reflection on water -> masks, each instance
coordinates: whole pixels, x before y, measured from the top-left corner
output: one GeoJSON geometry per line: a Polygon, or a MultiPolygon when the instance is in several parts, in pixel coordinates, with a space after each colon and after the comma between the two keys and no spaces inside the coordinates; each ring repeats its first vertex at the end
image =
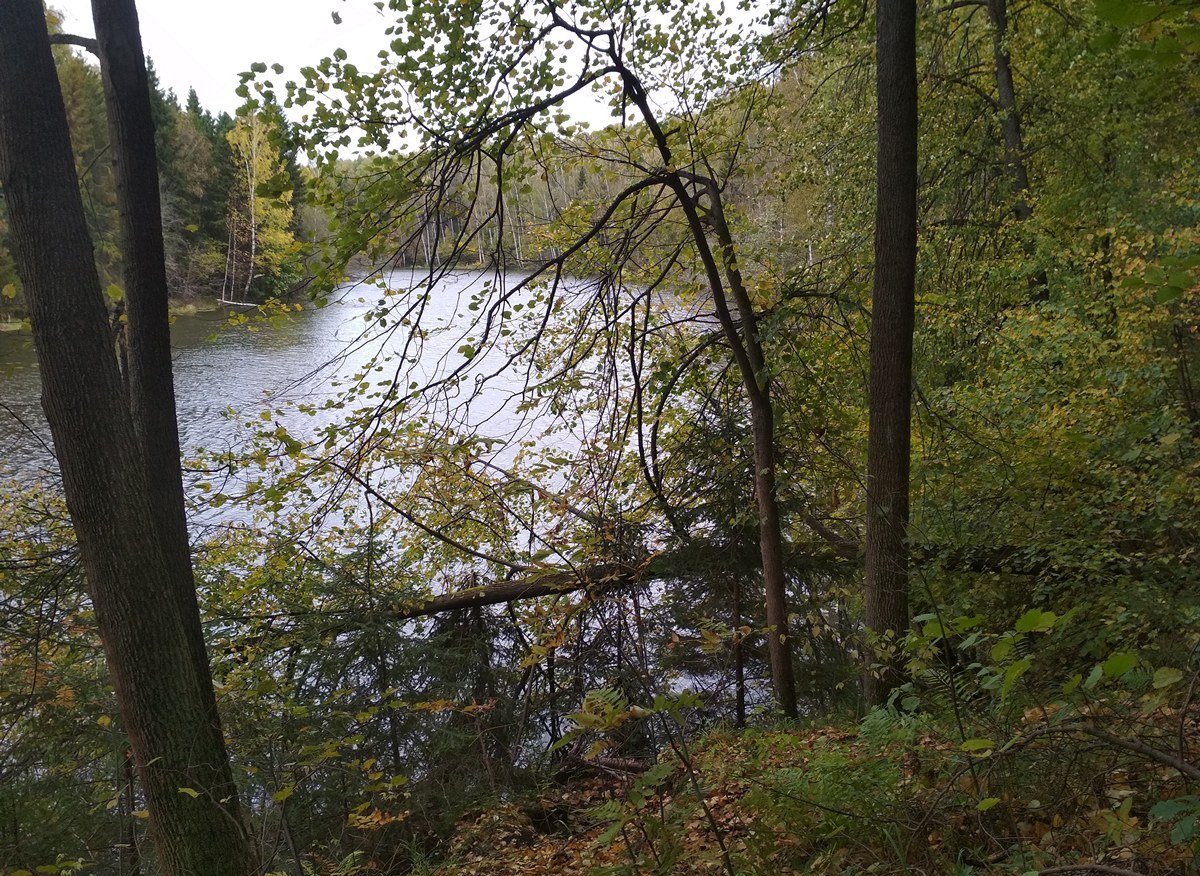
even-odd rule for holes
{"type": "MultiPolygon", "coordinates": [[[[202,448],[209,451],[233,450],[245,435],[243,426],[269,405],[273,418],[284,418],[290,430],[310,434],[341,412],[327,411],[309,419],[288,410],[289,404],[318,404],[338,396],[349,380],[376,353],[401,353],[409,333],[395,316],[390,334],[364,336],[364,315],[379,308],[382,292],[374,286],[362,285],[343,288],[326,308],[305,307],[298,312],[232,326],[225,310],[176,317],[172,329],[175,385],[182,446],[186,456],[202,448]]],[[[22,480],[57,478],[39,398],[40,388],[35,356],[29,334],[0,333],[0,468],[22,480]]],[[[430,295],[420,322],[428,333],[420,349],[409,348],[409,362],[390,361],[371,381],[391,381],[402,368],[399,386],[444,375],[465,360],[459,349],[473,334],[470,300],[488,283],[513,279],[475,272],[459,272],[444,278],[430,295]]],[[[503,430],[507,425],[502,411],[520,389],[500,381],[477,400],[468,421],[503,430]]],[[[393,274],[391,287],[408,288],[420,284],[420,275],[393,274]]]]}

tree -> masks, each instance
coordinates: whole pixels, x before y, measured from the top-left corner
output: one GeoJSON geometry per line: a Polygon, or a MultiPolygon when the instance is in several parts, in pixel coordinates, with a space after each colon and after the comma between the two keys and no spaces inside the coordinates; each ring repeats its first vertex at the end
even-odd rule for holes
{"type": "MultiPolygon", "coordinates": [[[[736,131],[751,110],[730,105],[730,83],[757,75],[739,49],[700,58],[701,33],[733,26],[713,10],[681,9],[672,14],[670,26],[658,23],[651,4],[634,4],[614,12],[598,6],[561,9],[553,2],[526,8],[497,3],[479,9],[416,10],[407,16],[394,43],[395,66],[371,78],[339,54],[305,70],[306,82],[292,87],[285,106],[320,101],[307,129],[308,146],[323,149],[326,163],[337,160],[337,148],[350,144],[349,124],[363,123],[367,131],[360,144],[387,145],[391,127],[411,115],[425,135],[419,149],[398,162],[389,179],[381,172],[368,177],[379,182],[371,199],[359,198],[353,218],[341,217],[343,251],[354,256],[365,248],[391,259],[432,232],[428,253],[448,252],[450,268],[486,239],[497,265],[515,253],[532,276],[482,308],[492,327],[516,295],[542,281],[554,287],[546,302],[554,306],[564,275],[599,276],[596,301],[630,294],[633,309],[652,309],[653,291],[664,284],[703,297],[743,390],[751,426],[756,506],[774,694],[784,714],[797,714],[788,626],[787,583],[776,474],[778,465],[771,377],[760,311],[746,283],[726,203],[726,185],[737,164],[736,131]],[[622,123],[579,141],[580,163],[608,183],[594,202],[558,203],[551,183],[557,174],[554,131],[565,124],[564,103],[589,88],[609,88],[622,123]],[[538,223],[543,245],[536,254],[514,227],[514,210],[527,223],[537,176],[547,214],[538,223]],[[502,61],[481,42],[480,20],[514,35],[502,61]],[[651,91],[678,75],[673,111],[663,111],[651,91]],[[585,52],[573,76],[556,56],[575,45],[585,52]],[[417,220],[417,230],[397,241],[398,216],[417,220]],[[333,81],[344,95],[335,103],[322,102],[333,81]],[[727,125],[711,122],[728,107],[727,125]],[[683,70],[704,70],[693,82],[683,70]]],[[[619,331],[611,321],[589,328],[606,346],[616,346],[619,331]]],[[[496,341],[487,331],[473,349],[496,341]]]]}
{"type": "Polygon", "coordinates": [[[917,230],[917,125],[916,6],[914,0],[879,0],[877,7],[877,161],[875,245],[869,376],[869,426],[867,460],[866,599],[866,627],[881,645],[876,651],[883,666],[867,668],[865,691],[867,704],[880,705],[901,678],[901,659],[896,648],[908,625],[908,543],[912,362],[917,230]]]}
{"type": "Polygon", "coordinates": [[[169,363],[160,229],[140,212],[157,215],[157,181],[147,83],[133,3],[98,0],[94,8],[116,142],[123,222],[130,265],[149,270],[131,287],[131,373],[127,390],[118,369],[78,188],[66,119],[40,2],[7,3],[0,19],[0,171],[9,205],[15,256],[26,289],[43,384],[43,403],[63,475],[64,490],[120,709],[147,799],[158,854],[164,873],[229,874],[254,872],[254,856],[240,813],[220,730],[195,604],[183,511],[169,363]]]}
{"type": "Polygon", "coordinates": [[[294,239],[291,229],[293,215],[292,202],[294,191],[292,179],[272,138],[272,120],[254,108],[249,108],[238,116],[232,129],[225,136],[230,148],[237,175],[228,206],[229,244],[226,281],[222,289],[222,300],[251,302],[255,281],[261,277],[277,280],[291,255],[294,239]]]}

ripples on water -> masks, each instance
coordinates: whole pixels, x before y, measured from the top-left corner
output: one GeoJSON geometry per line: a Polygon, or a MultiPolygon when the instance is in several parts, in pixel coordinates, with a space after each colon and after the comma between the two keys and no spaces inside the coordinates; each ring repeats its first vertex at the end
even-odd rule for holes
{"type": "MultiPolygon", "coordinates": [[[[211,452],[237,451],[247,437],[245,423],[259,421],[261,411],[270,408],[272,422],[282,422],[299,436],[310,435],[345,412],[331,409],[307,417],[291,409],[296,404],[320,405],[341,395],[349,378],[375,356],[400,350],[408,333],[392,319],[392,332],[365,332],[364,315],[377,310],[383,292],[376,287],[364,284],[342,287],[325,308],[305,304],[304,309],[262,322],[255,320],[232,326],[225,310],[178,316],[173,323],[174,372],[181,443],[186,457],[202,449],[211,452]]],[[[29,334],[0,332],[0,466],[20,481],[57,480],[56,466],[50,451],[48,430],[40,407],[38,369],[29,334]]],[[[464,361],[458,349],[472,333],[470,301],[489,282],[514,282],[517,278],[474,272],[455,272],[439,281],[420,321],[427,334],[420,355],[405,364],[390,360],[372,380],[391,379],[398,368],[407,369],[399,385],[439,378],[464,361]]],[[[520,388],[516,378],[500,378],[475,398],[470,414],[457,413],[459,425],[486,424],[490,434],[500,435],[521,425],[513,401],[520,388]]],[[[392,274],[389,285],[405,289],[420,284],[422,274],[392,274]]],[[[487,366],[487,356],[480,356],[474,366],[487,366]]]]}

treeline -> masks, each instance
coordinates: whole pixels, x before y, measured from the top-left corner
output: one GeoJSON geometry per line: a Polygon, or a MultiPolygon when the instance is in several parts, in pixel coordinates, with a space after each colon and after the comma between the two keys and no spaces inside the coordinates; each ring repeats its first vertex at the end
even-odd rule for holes
{"type": "MultiPolygon", "coordinates": [[[[235,116],[205,110],[193,89],[182,104],[173,91],[161,88],[151,66],[150,71],[169,288],[178,300],[216,299],[239,302],[256,302],[288,294],[301,278],[303,229],[298,208],[303,203],[303,175],[283,117],[276,108],[244,106],[235,116]]],[[[101,73],[94,59],[82,49],[61,44],[54,49],[98,271],[114,298],[119,298],[120,262],[115,184],[101,73]]],[[[0,207],[0,318],[19,318],[25,314],[23,296],[7,240],[7,222],[0,207]]],[[[48,14],[52,32],[60,29],[56,14],[48,14]]]]}

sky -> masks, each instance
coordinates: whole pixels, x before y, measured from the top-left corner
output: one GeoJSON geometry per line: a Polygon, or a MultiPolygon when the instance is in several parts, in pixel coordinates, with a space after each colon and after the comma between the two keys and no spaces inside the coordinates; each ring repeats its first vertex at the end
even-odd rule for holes
{"type": "MultiPolygon", "coordinates": [[[[235,113],[242,101],[236,94],[240,74],[256,62],[284,65],[284,75],[270,77],[279,86],[289,79],[298,79],[300,67],[313,65],[339,48],[346,49],[349,59],[365,72],[376,68],[379,53],[390,41],[384,30],[397,19],[375,8],[373,0],[137,0],[144,51],[153,63],[162,86],[173,91],[182,105],[191,87],[197,91],[202,107],[214,113],[235,113]]],[[[90,0],[47,0],[49,5],[64,15],[63,31],[86,37],[94,36],[90,0]]],[[[612,121],[611,111],[596,97],[586,92],[577,95],[564,107],[573,118],[598,128],[612,121]]]]}
{"type": "MultiPolygon", "coordinates": [[[[182,103],[191,87],[195,88],[203,106],[213,112],[234,112],[242,101],[235,94],[240,74],[254,62],[279,63],[286,68],[284,78],[294,78],[300,67],[314,64],[340,46],[364,69],[369,69],[379,50],[388,44],[383,30],[392,22],[366,0],[159,0],[137,0],[144,51],[153,62],[162,84],[175,92],[182,103]],[[341,19],[341,24],[334,24],[333,12],[341,19]]],[[[65,15],[63,31],[83,36],[94,36],[90,0],[49,0],[49,5],[65,15]]]]}

